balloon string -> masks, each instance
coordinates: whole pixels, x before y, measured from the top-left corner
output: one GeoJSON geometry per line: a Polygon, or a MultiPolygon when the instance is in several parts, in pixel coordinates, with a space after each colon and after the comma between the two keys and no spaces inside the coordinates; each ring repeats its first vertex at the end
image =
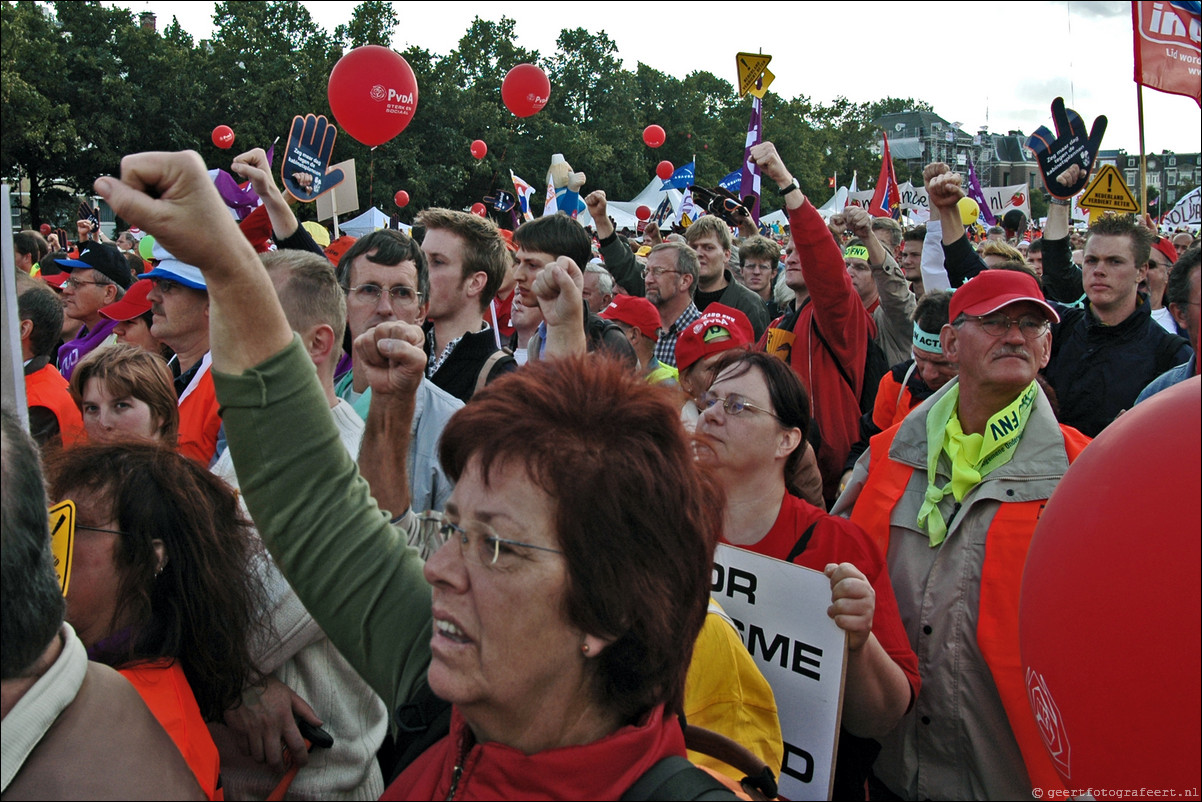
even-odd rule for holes
{"type": "Polygon", "coordinates": [[[369,179],[369,208],[374,207],[374,155],[376,148],[374,145],[370,150],[369,179]]]}

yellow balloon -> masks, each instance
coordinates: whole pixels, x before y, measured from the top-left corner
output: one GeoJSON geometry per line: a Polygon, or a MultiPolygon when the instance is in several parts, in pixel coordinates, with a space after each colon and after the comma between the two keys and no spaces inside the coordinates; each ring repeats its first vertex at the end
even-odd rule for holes
{"type": "Polygon", "coordinates": [[[960,199],[957,204],[963,225],[969,226],[976,222],[980,214],[978,202],[967,196],[960,199]]]}
{"type": "Polygon", "coordinates": [[[324,248],[330,244],[330,236],[328,231],[325,227],[318,223],[313,221],[307,221],[301,224],[310,234],[318,245],[324,248]]]}

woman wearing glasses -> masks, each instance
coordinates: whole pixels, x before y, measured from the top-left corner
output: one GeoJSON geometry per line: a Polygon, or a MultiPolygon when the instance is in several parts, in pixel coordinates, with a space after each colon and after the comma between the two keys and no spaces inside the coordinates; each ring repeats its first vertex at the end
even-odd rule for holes
{"type": "Polygon", "coordinates": [[[64,450],[53,457],[47,465],[50,498],[75,502],[76,520],[66,617],[88,649],[88,658],[114,667],[129,679],[184,756],[209,799],[219,798],[219,756],[205,721],[220,721],[224,712],[239,703],[243,687],[252,669],[247,645],[258,588],[248,568],[254,549],[251,532],[240,514],[233,492],[207,471],[166,448],[155,445],[127,443],[122,445],[93,445],[64,450]]]}
{"type": "Polygon", "coordinates": [[[781,361],[763,352],[734,351],[716,367],[716,377],[701,401],[702,412],[696,430],[701,437],[700,460],[714,469],[727,494],[722,542],[826,573],[831,583],[832,603],[827,612],[848,635],[848,655],[843,727],[836,777],[836,797],[863,798],[863,781],[878,747],[868,739],[890,732],[907,710],[920,686],[916,660],[904,631],[882,555],[858,526],[829,514],[788,492],[785,478],[794,474],[810,422],[808,397],[793,371],[781,361]]]}

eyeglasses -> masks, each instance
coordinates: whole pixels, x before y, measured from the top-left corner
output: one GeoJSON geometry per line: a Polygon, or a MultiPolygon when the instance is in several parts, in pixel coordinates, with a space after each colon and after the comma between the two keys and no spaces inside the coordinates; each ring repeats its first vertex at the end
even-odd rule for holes
{"type": "Polygon", "coordinates": [[[102,286],[107,286],[110,282],[96,281],[89,281],[72,278],[68,278],[63,282],[62,287],[66,287],[77,288],[85,285],[102,286]]]}
{"type": "Polygon", "coordinates": [[[119,530],[114,530],[103,528],[87,526],[76,524],[74,528],[77,530],[84,530],[118,535],[124,537],[131,537],[126,533],[119,530]]]}
{"type": "Polygon", "coordinates": [[[665,274],[676,273],[680,273],[681,271],[675,269],[661,268],[645,268],[641,272],[641,276],[645,279],[650,275],[659,278],[665,274]]]}
{"type": "Polygon", "coordinates": [[[390,304],[398,304],[403,307],[415,306],[420,303],[422,297],[421,293],[408,286],[400,285],[386,289],[377,284],[368,283],[349,288],[349,292],[361,301],[373,303],[377,303],[386,292],[390,300],[390,304]]]}
{"type": "Polygon", "coordinates": [[[784,424],[779,417],[768,410],[753,404],[740,394],[733,393],[723,398],[710,391],[706,391],[701,397],[701,405],[703,410],[709,410],[720,403],[725,413],[732,416],[737,416],[748,410],[765,414],[784,424]]]}
{"type": "Polygon", "coordinates": [[[180,285],[180,283],[169,279],[153,279],[155,288],[161,294],[166,295],[175,291],[180,285]]]}
{"type": "Polygon", "coordinates": [[[431,555],[454,536],[458,536],[461,557],[486,568],[506,569],[512,568],[519,558],[518,549],[531,549],[563,555],[563,551],[499,537],[487,524],[472,522],[469,530],[453,522],[442,512],[428,511],[418,516],[421,537],[425,552],[431,555]]]}
{"type": "Polygon", "coordinates": [[[987,317],[968,315],[962,315],[963,319],[975,321],[985,333],[995,337],[1004,335],[1013,326],[1017,326],[1025,339],[1033,340],[1045,334],[1049,329],[1051,324],[1046,318],[1027,315],[1014,319],[1004,315],[996,315],[987,317]]]}

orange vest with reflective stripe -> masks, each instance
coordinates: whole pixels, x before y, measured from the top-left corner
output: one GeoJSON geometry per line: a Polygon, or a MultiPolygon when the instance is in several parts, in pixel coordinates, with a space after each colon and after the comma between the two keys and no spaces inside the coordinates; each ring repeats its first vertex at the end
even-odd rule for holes
{"type": "MultiPolygon", "coordinates": [[[[1047,751],[1030,707],[1019,648],[1019,599],[1023,569],[1035,526],[1046,504],[1046,500],[1001,503],[989,526],[982,569],[977,628],[977,643],[994,680],[1033,787],[1046,789],[1063,788],[1064,784],[1047,751]]],[[[909,484],[914,468],[888,458],[890,447],[899,426],[894,426],[871,439],[871,460],[868,477],[851,513],[851,520],[860,525],[887,556],[890,540],[892,510],[909,484]]],[[[1070,465],[1091,440],[1075,429],[1061,425],[1066,454],[1070,465]]]]}
{"type": "Polygon", "coordinates": [[[27,407],[44,407],[54,413],[58,421],[63,447],[69,447],[83,438],[84,430],[81,413],[69,391],[69,384],[52,362],[25,377],[27,407]]]}

